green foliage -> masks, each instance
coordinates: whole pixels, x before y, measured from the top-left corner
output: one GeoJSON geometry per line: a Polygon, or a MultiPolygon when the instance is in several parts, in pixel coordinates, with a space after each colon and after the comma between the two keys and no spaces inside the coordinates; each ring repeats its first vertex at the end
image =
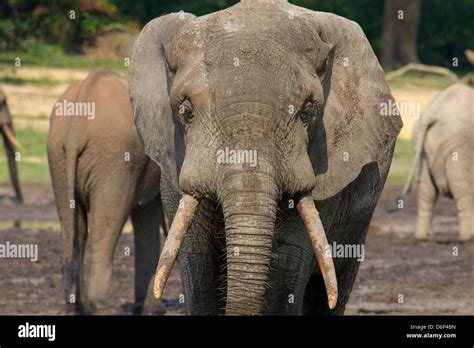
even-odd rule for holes
{"type": "Polygon", "coordinates": [[[26,78],[11,77],[5,76],[7,77],[0,77],[0,83],[5,83],[18,85],[29,84],[33,84],[45,86],[52,86],[62,83],[59,81],[53,80],[48,78],[32,79],[29,78],[25,79],[26,78]]]}
{"type": "Polygon", "coordinates": [[[474,49],[474,0],[458,0],[454,1],[438,0],[424,0],[422,10],[418,34],[418,48],[420,59],[423,63],[434,65],[444,66],[458,72],[463,71],[472,70],[463,53],[465,49],[474,49]],[[452,67],[453,57],[459,58],[459,68],[452,67]]]}
{"type": "Polygon", "coordinates": [[[126,70],[122,60],[113,61],[104,59],[94,59],[86,57],[82,55],[66,55],[59,52],[51,55],[36,55],[25,52],[6,52],[0,51],[0,67],[9,68],[13,66],[16,57],[21,57],[22,66],[39,66],[52,67],[76,69],[84,69],[88,70],[98,68],[104,68],[113,70],[123,75],[126,70]]]}

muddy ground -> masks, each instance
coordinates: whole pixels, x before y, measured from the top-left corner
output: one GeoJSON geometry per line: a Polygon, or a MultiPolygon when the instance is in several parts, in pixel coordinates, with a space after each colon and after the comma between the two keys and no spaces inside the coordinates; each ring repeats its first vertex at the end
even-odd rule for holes
{"type": "MultiPolygon", "coordinates": [[[[443,199],[437,203],[434,221],[435,242],[421,242],[414,239],[413,234],[416,217],[416,195],[412,196],[403,210],[390,214],[386,212],[401,189],[398,184],[386,187],[373,218],[366,244],[365,255],[346,312],[352,315],[381,314],[474,314],[474,243],[458,243],[456,211],[453,200],[443,199]]],[[[12,192],[7,188],[0,188],[0,244],[38,244],[39,259],[36,263],[26,259],[0,259],[0,315],[23,314],[61,315],[70,313],[64,306],[60,264],[62,248],[52,192],[49,188],[25,187],[26,204],[21,207],[13,205],[7,197],[12,192]],[[21,220],[22,229],[13,227],[13,220],[21,220]]],[[[133,301],[133,238],[127,225],[120,240],[114,261],[114,278],[113,289],[109,300],[117,306],[110,314],[120,313],[120,306],[133,301]],[[132,253],[127,253],[129,247],[132,253]]],[[[179,270],[176,265],[163,296],[168,301],[168,315],[185,314],[185,310],[179,307],[178,297],[182,293],[179,270]]]]}

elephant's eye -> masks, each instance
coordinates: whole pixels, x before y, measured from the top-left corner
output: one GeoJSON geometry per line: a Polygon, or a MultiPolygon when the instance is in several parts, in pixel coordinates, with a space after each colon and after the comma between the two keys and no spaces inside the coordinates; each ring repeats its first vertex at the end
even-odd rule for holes
{"type": "Polygon", "coordinates": [[[313,99],[313,96],[310,96],[305,102],[299,112],[299,116],[305,128],[311,128],[314,124],[320,112],[319,103],[313,99]]]}
{"type": "Polygon", "coordinates": [[[189,100],[185,100],[180,104],[178,108],[178,112],[181,116],[183,119],[185,123],[189,123],[193,117],[194,116],[192,108],[192,106],[189,100]]]}
{"type": "Polygon", "coordinates": [[[300,114],[300,117],[306,129],[308,127],[311,121],[312,108],[312,104],[309,102],[303,106],[303,107],[300,114]]]}

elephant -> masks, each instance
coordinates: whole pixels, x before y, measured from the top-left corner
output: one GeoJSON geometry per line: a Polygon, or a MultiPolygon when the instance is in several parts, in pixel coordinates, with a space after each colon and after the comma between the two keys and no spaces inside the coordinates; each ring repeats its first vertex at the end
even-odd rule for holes
{"type": "Polygon", "coordinates": [[[15,192],[15,201],[20,204],[23,203],[23,197],[18,176],[18,172],[17,168],[15,150],[21,150],[22,147],[15,137],[13,125],[12,116],[8,108],[6,96],[1,88],[0,91],[0,132],[2,136],[5,148],[9,169],[11,183],[15,192]]]}
{"type": "Polygon", "coordinates": [[[455,199],[459,220],[459,238],[464,241],[474,238],[474,168],[474,159],[473,155],[474,147],[472,132],[474,125],[474,111],[473,107],[474,93],[473,89],[465,85],[457,83],[442,91],[427,107],[416,122],[413,133],[414,157],[410,173],[401,197],[407,196],[411,190],[411,184],[416,171],[418,182],[418,207],[415,237],[422,240],[434,238],[431,225],[434,206],[438,197],[443,196],[455,199]]]}
{"type": "Polygon", "coordinates": [[[154,282],[154,296],[160,299],[174,261],[179,261],[187,313],[191,315],[303,315],[343,314],[359,265],[354,257],[333,257],[331,245],[363,245],[372,214],[387,177],[397,136],[402,126],[400,116],[381,115],[381,105],[394,103],[381,66],[359,24],[333,14],[311,11],[280,0],[242,1],[224,10],[201,17],[182,12],[165,15],[151,21],[142,30],[135,44],[129,70],[129,90],[136,127],[146,153],[162,168],[160,187],[167,220],[172,222],[160,258],[154,282]]]}
{"type": "MultiPolygon", "coordinates": [[[[144,306],[149,285],[159,258],[160,243],[159,228],[164,225],[163,209],[159,192],[160,168],[146,156],[140,144],[134,124],[128,93],[128,82],[115,73],[105,70],[94,70],[84,80],[73,82],[54,105],[51,115],[47,146],[48,159],[54,194],[62,233],[64,250],[63,271],[66,303],[73,303],[76,314],[96,314],[108,309],[104,301],[110,293],[112,274],[113,253],[126,220],[130,215],[134,231],[135,259],[135,302],[132,310],[134,314],[140,314],[144,306]],[[88,237],[91,243],[91,265],[87,288],[84,281],[84,253],[88,237]]],[[[159,303],[152,302],[152,307],[159,308],[159,303]]]]}

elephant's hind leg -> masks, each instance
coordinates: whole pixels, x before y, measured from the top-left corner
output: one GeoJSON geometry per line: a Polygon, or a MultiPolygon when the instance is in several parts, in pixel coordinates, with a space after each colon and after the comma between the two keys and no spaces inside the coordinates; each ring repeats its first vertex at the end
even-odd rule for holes
{"type": "Polygon", "coordinates": [[[91,200],[92,203],[89,217],[91,253],[91,268],[88,287],[89,311],[94,312],[100,311],[104,308],[105,302],[109,293],[112,280],[113,256],[121,232],[130,212],[131,200],[133,194],[125,189],[123,191],[116,188],[121,188],[134,187],[128,181],[124,184],[113,184],[105,187],[98,192],[95,192],[91,200]]]}
{"type": "Polygon", "coordinates": [[[422,167],[418,193],[417,221],[415,235],[415,239],[432,239],[432,230],[431,225],[433,210],[438,194],[430,174],[428,165],[425,159],[422,167]]]}
{"type": "Polygon", "coordinates": [[[456,203],[458,213],[459,225],[459,236],[460,240],[466,241],[474,238],[474,197],[473,190],[472,175],[469,168],[463,168],[464,170],[457,168],[457,164],[449,164],[446,169],[447,169],[448,177],[450,181],[450,188],[456,203]]]}
{"type": "Polygon", "coordinates": [[[81,205],[78,205],[74,208],[77,209],[77,235],[74,235],[72,228],[72,223],[67,223],[72,216],[70,212],[62,211],[65,209],[69,210],[72,208],[66,207],[59,208],[59,216],[63,231],[63,237],[65,254],[62,269],[64,282],[65,300],[66,304],[73,305],[76,313],[79,314],[84,314],[83,303],[87,302],[84,285],[83,270],[83,264],[85,247],[87,236],[87,217],[85,212],[81,205]]]}
{"type": "Polygon", "coordinates": [[[458,213],[459,223],[459,239],[465,241],[474,239],[474,198],[468,194],[463,194],[460,198],[455,197],[458,213]]]}
{"type": "MultiPolygon", "coordinates": [[[[78,210],[78,233],[74,242],[76,246],[74,251],[75,257],[75,269],[76,267],[75,276],[75,287],[76,291],[75,300],[75,310],[77,314],[83,314],[84,312],[83,303],[87,301],[86,295],[86,291],[84,283],[84,257],[87,239],[87,214],[83,207],[79,205],[78,210]]],[[[70,298],[69,302],[72,302],[70,298]]]]}
{"type": "MultiPolygon", "coordinates": [[[[164,223],[164,219],[160,197],[158,197],[145,206],[134,209],[131,214],[131,218],[134,230],[135,260],[135,314],[141,314],[147,297],[148,287],[156,269],[160,253],[160,226],[164,223]]],[[[164,309],[157,300],[148,309],[154,314],[163,313],[164,309]]]]}

